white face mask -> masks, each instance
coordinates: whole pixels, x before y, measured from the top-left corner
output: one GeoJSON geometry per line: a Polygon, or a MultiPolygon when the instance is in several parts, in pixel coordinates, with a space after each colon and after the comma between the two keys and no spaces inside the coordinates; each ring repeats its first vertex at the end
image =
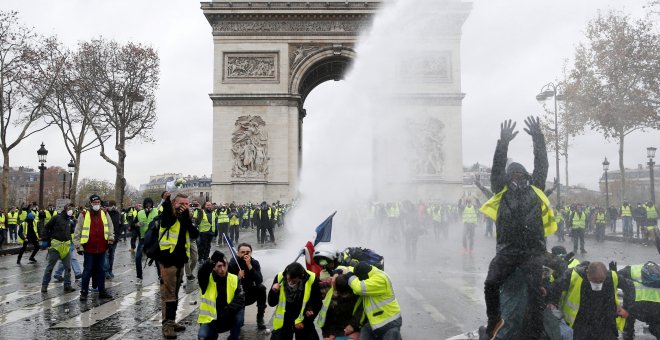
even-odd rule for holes
{"type": "Polygon", "coordinates": [[[73,214],[73,210],[67,210],[67,214],[68,216],[72,216],[73,214]]]}
{"type": "Polygon", "coordinates": [[[601,291],[603,287],[603,283],[598,283],[590,282],[591,287],[593,291],[601,291]]]}
{"type": "Polygon", "coordinates": [[[95,211],[99,211],[100,209],[100,205],[92,205],[92,209],[95,211]]]}

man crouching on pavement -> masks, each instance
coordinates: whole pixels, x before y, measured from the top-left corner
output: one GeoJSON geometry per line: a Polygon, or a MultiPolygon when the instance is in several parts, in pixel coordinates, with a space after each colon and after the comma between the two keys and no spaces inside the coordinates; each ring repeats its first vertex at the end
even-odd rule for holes
{"type": "Polygon", "coordinates": [[[198,322],[200,326],[197,338],[201,340],[212,339],[217,339],[219,333],[230,331],[229,340],[238,340],[244,320],[244,309],[245,297],[237,275],[229,273],[227,261],[223,253],[216,251],[212,254],[210,261],[206,261],[200,268],[198,272],[198,279],[201,295],[198,322]]]}
{"type": "Polygon", "coordinates": [[[165,200],[162,205],[163,211],[159,233],[159,243],[160,253],[158,257],[161,277],[160,286],[162,317],[162,333],[165,338],[177,338],[176,332],[185,330],[185,326],[175,323],[177,307],[178,292],[182,282],[183,268],[188,261],[190,254],[190,241],[198,237],[198,229],[193,226],[192,220],[189,210],[189,201],[187,195],[177,194],[172,203],[170,199],[170,193],[166,191],[163,195],[165,200]]]}

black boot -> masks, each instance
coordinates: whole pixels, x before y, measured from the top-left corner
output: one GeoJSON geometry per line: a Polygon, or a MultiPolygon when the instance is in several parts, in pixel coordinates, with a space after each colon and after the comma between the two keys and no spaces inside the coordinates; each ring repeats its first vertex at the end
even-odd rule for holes
{"type": "Polygon", "coordinates": [[[265,307],[266,306],[258,306],[257,319],[257,325],[259,330],[264,330],[267,328],[264,321],[265,307]]]}

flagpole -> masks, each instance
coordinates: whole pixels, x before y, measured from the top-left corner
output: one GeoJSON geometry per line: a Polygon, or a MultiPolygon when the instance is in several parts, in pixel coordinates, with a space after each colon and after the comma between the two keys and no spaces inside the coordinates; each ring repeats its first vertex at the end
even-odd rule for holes
{"type": "Polygon", "coordinates": [[[236,256],[235,251],[232,246],[232,244],[224,232],[222,235],[230,250],[230,252],[236,263],[238,267],[239,271],[242,270],[236,256]]]}

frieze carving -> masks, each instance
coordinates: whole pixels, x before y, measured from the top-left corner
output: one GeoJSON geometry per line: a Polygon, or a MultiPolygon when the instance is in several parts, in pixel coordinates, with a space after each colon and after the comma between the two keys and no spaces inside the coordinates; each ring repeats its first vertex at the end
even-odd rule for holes
{"type": "Polygon", "coordinates": [[[249,116],[241,116],[236,120],[234,130],[232,136],[232,146],[231,150],[233,159],[232,177],[250,179],[264,179],[268,174],[268,136],[265,121],[259,116],[247,115],[249,116]]]}
{"type": "Polygon", "coordinates": [[[279,65],[277,53],[224,53],[224,82],[251,82],[256,81],[279,82],[279,65]]]}
{"type": "Polygon", "coordinates": [[[308,21],[302,20],[298,21],[276,20],[250,20],[244,21],[219,21],[212,24],[214,33],[230,33],[253,34],[285,33],[290,32],[295,33],[299,32],[310,33],[357,33],[366,27],[367,23],[359,20],[320,20],[308,21]]]}
{"type": "Polygon", "coordinates": [[[412,81],[425,83],[434,83],[451,82],[451,53],[447,51],[442,52],[430,52],[419,55],[414,58],[405,61],[403,66],[401,69],[402,72],[401,77],[403,81],[412,81]]]}
{"type": "Polygon", "coordinates": [[[407,125],[410,143],[410,148],[413,152],[412,158],[413,172],[416,175],[433,175],[438,176],[444,174],[444,139],[445,135],[444,130],[445,126],[443,122],[437,118],[430,117],[420,120],[409,120],[407,125]]]}
{"type": "Polygon", "coordinates": [[[289,46],[289,55],[290,69],[293,69],[306,57],[321,49],[321,46],[316,45],[298,44],[293,44],[289,46]]]}

